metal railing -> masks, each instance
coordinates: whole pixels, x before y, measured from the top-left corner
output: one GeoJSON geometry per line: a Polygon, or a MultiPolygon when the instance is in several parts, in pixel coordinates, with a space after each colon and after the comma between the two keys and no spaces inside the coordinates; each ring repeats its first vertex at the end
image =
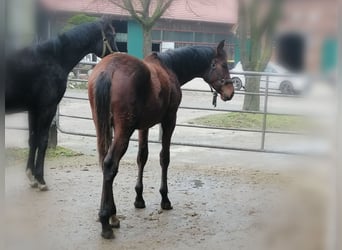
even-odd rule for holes
{"type": "MultiPolygon", "coordinates": [[[[211,112],[235,112],[259,114],[262,114],[262,124],[261,129],[230,127],[232,128],[220,127],[214,127],[202,125],[188,124],[181,123],[181,124],[176,123],[176,127],[212,130],[233,131],[257,133],[261,133],[260,147],[256,148],[248,147],[237,147],[221,145],[217,145],[213,143],[208,144],[192,143],[181,141],[172,141],[172,145],[178,145],[196,147],[200,147],[220,149],[235,150],[258,152],[289,154],[297,154],[300,152],[276,149],[269,149],[265,147],[266,135],[269,134],[298,135],[302,135],[303,131],[291,131],[271,130],[267,129],[267,117],[270,115],[286,115],[297,116],[302,114],[270,112],[268,107],[269,101],[269,97],[284,98],[282,97],[299,98],[299,96],[293,95],[286,95],[269,91],[269,77],[287,77],[292,75],[286,74],[281,74],[253,72],[245,72],[241,73],[237,72],[230,72],[236,75],[238,74],[242,74],[246,76],[266,76],[266,83],[265,90],[258,93],[254,93],[242,91],[237,91],[235,95],[258,95],[264,98],[264,104],[261,111],[248,111],[232,109],[218,108],[211,108],[180,105],[179,110],[193,110],[211,112]]],[[[72,135],[96,137],[94,129],[94,133],[88,133],[71,131],[66,128],[63,128],[60,123],[60,118],[71,119],[92,120],[92,118],[75,115],[64,114],[58,109],[56,122],[59,132],[72,135]]],[[[70,99],[82,101],[88,101],[88,98],[65,95],[63,99],[70,99]]],[[[210,90],[202,90],[186,89],[186,88],[181,91],[186,91],[202,93],[210,93],[210,90]]],[[[149,142],[154,143],[160,143],[161,133],[161,129],[159,129],[159,135],[157,140],[150,139],[149,142]]],[[[96,65],[96,63],[85,63],[88,65],[96,65]]],[[[80,79],[72,79],[72,81],[77,81],[80,79]]],[[[138,139],[132,138],[134,142],[138,139]]],[[[80,80],[84,82],[87,80],[80,80]]]]}

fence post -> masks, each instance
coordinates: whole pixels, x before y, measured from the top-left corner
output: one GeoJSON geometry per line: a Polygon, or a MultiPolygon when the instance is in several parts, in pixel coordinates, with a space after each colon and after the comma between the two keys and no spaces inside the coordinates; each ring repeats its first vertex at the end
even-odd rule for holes
{"type": "Polygon", "coordinates": [[[161,142],[162,140],[162,135],[163,133],[161,123],[157,126],[159,126],[158,141],[161,142]]]}
{"type": "MultiPolygon", "coordinates": [[[[336,148],[337,159],[334,167],[335,171],[335,195],[336,199],[333,205],[334,206],[331,219],[334,235],[331,239],[331,249],[341,249],[342,245],[342,238],[340,237],[342,232],[342,185],[341,181],[342,175],[342,134],[340,129],[342,124],[342,73],[341,69],[342,65],[342,48],[341,44],[342,40],[342,17],[340,14],[338,17],[338,24],[337,38],[339,46],[338,51],[337,77],[336,84],[338,106],[337,109],[337,127],[336,131],[337,135],[337,150],[336,148]]],[[[338,7],[340,12],[342,10],[342,4],[341,1],[338,7]]]]}
{"type": "Polygon", "coordinates": [[[265,148],[265,144],[266,126],[267,118],[268,102],[268,98],[269,80],[269,75],[267,75],[266,78],[266,83],[265,96],[264,105],[263,116],[262,131],[261,146],[261,150],[264,150],[265,148]]]}
{"type": "Polygon", "coordinates": [[[56,148],[58,143],[58,138],[57,129],[59,125],[59,106],[58,104],[56,113],[49,130],[49,134],[48,147],[51,148],[56,148]]]}
{"type": "Polygon", "coordinates": [[[48,147],[51,148],[56,148],[58,140],[57,138],[58,136],[57,137],[57,132],[56,115],[53,120],[49,130],[49,134],[48,147]]]}

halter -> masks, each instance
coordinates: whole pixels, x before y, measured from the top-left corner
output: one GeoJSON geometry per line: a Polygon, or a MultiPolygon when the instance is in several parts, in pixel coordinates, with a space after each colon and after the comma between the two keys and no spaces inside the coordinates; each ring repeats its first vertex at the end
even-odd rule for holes
{"type": "Polygon", "coordinates": [[[109,43],[107,38],[106,37],[104,32],[101,28],[101,32],[103,40],[103,48],[101,57],[102,59],[105,55],[107,50],[107,48],[110,53],[114,53],[114,52],[109,43]]]}
{"type": "MultiPolygon", "coordinates": [[[[209,86],[213,95],[213,96],[212,104],[215,108],[217,104],[217,99],[218,93],[211,85],[212,83],[208,83],[209,86]]],[[[208,78],[209,82],[210,82],[210,79],[213,72],[215,71],[216,67],[214,64],[212,64],[210,70],[208,74],[208,78]]],[[[222,78],[216,81],[227,82],[225,83],[231,82],[231,80],[224,78],[222,78]]],[[[215,82],[214,80],[213,82],[215,82]]]]}

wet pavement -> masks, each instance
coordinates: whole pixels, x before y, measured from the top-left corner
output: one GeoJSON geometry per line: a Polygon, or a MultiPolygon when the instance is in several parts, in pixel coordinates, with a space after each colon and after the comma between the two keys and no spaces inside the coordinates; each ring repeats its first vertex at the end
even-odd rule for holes
{"type": "MultiPolygon", "coordinates": [[[[82,156],[50,158],[46,160],[45,176],[50,190],[44,193],[30,187],[24,172],[25,159],[8,158],[6,166],[6,215],[7,249],[133,249],[295,249],[326,249],[329,214],[333,187],[332,178],[333,169],[331,163],[325,159],[310,158],[281,155],[178,146],[171,146],[171,161],[169,169],[169,197],[175,209],[168,211],[160,210],[160,196],[159,192],[160,178],[159,156],[160,144],[150,143],[150,152],[144,175],[144,196],[147,208],[141,210],[135,209],[133,205],[135,194],[134,188],[137,174],[136,160],[137,142],[131,142],[129,149],[123,159],[113,186],[118,217],[121,221],[121,228],[114,230],[115,240],[103,240],[100,235],[101,227],[97,219],[101,190],[102,174],[97,162],[96,138],[59,134],[59,145],[83,153],[82,156]]],[[[27,147],[27,131],[6,130],[6,147],[27,147]]],[[[200,139],[188,131],[176,131],[175,139],[189,137],[199,141],[205,141],[218,135],[203,132],[200,139]]],[[[230,138],[233,143],[255,143],[255,137],[240,136],[231,132],[224,138],[230,138]]],[[[185,114],[187,118],[199,116],[203,113],[194,112],[185,114]]],[[[76,110],[85,110],[85,103],[75,106],[76,110]]],[[[90,123],[83,128],[92,132],[94,126],[90,123]]],[[[79,130],[80,126],[76,125],[73,129],[79,130]]],[[[157,136],[156,129],[151,136],[157,136]]],[[[179,121],[184,121],[183,114],[179,121]]]]}

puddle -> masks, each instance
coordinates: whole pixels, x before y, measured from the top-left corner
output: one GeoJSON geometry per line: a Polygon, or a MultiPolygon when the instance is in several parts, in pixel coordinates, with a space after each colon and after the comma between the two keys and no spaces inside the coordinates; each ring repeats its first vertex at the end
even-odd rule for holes
{"type": "Polygon", "coordinates": [[[193,188],[198,188],[203,187],[204,183],[200,180],[193,180],[191,181],[193,184],[193,188]]]}

